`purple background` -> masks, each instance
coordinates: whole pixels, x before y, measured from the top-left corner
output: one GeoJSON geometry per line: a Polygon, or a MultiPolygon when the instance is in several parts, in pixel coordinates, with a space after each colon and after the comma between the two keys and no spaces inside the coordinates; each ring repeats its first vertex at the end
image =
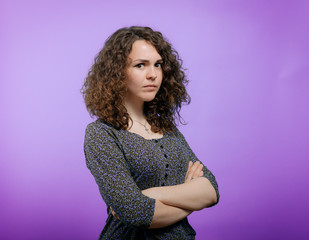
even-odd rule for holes
{"type": "Polygon", "coordinates": [[[135,25],[147,25],[162,32],[179,52],[191,81],[188,88],[193,103],[183,108],[182,114],[188,125],[180,127],[197,156],[214,172],[220,186],[221,200],[218,206],[190,215],[190,221],[197,232],[197,239],[309,239],[308,183],[309,137],[309,1],[169,1],[165,0],[147,1],[14,1],[4,0],[0,6],[0,77],[1,81],[0,170],[0,239],[97,239],[106,219],[106,208],[92,176],[86,167],[83,152],[83,142],[85,126],[92,121],[86,110],[79,90],[95,56],[108,36],[120,27],[135,25]]]}

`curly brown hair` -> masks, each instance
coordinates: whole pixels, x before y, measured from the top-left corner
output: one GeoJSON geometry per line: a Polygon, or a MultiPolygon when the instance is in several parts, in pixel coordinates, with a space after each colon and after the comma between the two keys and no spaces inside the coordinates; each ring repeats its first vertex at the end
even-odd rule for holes
{"type": "Polygon", "coordinates": [[[190,97],[187,92],[185,87],[188,82],[182,66],[182,61],[179,57],[177,51],[173,49],[170,43],[164,38],[160,32],[154,31],[148,27],[143,27],[133,26],[128,28],[122,28],[118,30],[107,39],[103,48],[96,57],[93,65],[86,78],[81,90],[88,110],[91,116],[96,116],[117,129],[128,129],[130,117],[124,105],[124,100],[127,91],[125,70],[128,62],[128,56],[131,51],[133,43],[137,40],[145,40],[154,46],[161,57],[163,61],[162,69],[163,73],[163,78],[161,86],[155,97],[152,101],[144,103],[144,113],[147,120],[151,126],[151,130],[155,132],[170,132],[174,130],[175,120],[182,123],[180,112],[181,107],[183,103],[190,104],[190,97]]]}

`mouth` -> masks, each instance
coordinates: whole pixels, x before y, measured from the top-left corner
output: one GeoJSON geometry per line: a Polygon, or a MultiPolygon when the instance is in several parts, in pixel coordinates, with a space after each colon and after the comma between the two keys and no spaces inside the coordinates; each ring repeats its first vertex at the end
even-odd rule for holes
{"type": "Polygon", "coordinates": [[[150,84],[143,87],[147,88],[156,88],[156,85],[150,84]]]}
{"type": "Polygon", "coordinates": [[[151,84],[144,86],[144,89],[148,91],[153,91],[157,89],[157,86],[152,84],[151,84]]]}

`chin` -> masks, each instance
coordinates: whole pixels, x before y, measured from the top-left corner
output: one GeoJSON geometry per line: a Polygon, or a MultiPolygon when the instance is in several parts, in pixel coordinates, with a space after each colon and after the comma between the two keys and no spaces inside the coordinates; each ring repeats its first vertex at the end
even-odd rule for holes
{"type": "Polygon", "coordinates": [[[144,96],[143,99],[144,102],[149,102],[153,100],[154,100],[154,99],[156,95],[157,94],[151,94],[153,95],[144,96]]]}
{"type": "Polygon", "coordinates": [[[150,101],[154,100],[155,97],[151,98],[148,98],[144,99],[144,102],[152,102],[150,101]]]}

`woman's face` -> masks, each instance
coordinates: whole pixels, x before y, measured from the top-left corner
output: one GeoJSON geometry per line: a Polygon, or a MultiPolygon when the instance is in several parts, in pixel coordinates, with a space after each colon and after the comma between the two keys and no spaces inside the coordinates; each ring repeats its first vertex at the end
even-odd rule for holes
{"type": "Polygon", "coordinates": [[[158,53],[154,46],[144,40],[138,40],[133,43],[131,52],[128,57],[128,65],[126,69],[126,74],[127,92],[126,101],[132,101],[145,102],[150,101],[154,99],[161,85],[162,80],[163,76],[162,68],[161,68],[163,61],[161,57],[158,53]]]}

